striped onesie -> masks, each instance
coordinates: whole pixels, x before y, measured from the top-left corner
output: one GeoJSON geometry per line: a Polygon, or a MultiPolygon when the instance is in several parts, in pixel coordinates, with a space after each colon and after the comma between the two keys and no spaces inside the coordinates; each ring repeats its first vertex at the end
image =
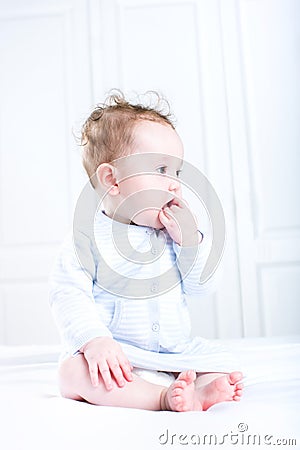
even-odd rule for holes
{"type": "Polygon", "coordinates": [[[76,234],[75,241],[73,232],[66,238],[54,266],[50,279],[50,303],[54,317],[62,338],[66,354],[75,356],[84,344],[94,338],[101,336],[111,336],[120,343],[124,352],[133,366],[146,369],[175,372],[192,369],[198,372],[230,372],[238,369],[236,359],[218,344],[200,337],[190,338],[190,319],[186,299],[190,295],[198,297],[196,301],[212,292],[215,284],[215,275],[204,284],[198,283],[210,249],[205,238],[196,252],[193,260],[189,261],[191,248],[181,247],[172,241],[166,230],[156,230],[149,227],[123,224],[112,220],[100,210],[95,215],[93,238],[87,233],[76,234]],[[122,251],[122,236],[127,236],[132,253],[122,251]],[[144,262],[142,256],[150,252],[153,256],[151,260],[144,262]],[[141,257],[138,263],[135,256],[141,257]],[[189,270],[184,269],[185,264],[189,270]]]}

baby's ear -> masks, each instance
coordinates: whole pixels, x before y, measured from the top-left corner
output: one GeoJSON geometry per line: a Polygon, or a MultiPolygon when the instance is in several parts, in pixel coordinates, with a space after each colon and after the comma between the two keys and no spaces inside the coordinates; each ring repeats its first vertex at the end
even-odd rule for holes
{"type": "Polygon", "coordinates": [[[98,167],[96,172],[98,181],[101,187],[105,189],[110,195],[117,195],[119,192],[119,188],[115,175],[115,167],[112,165],[107,163],[103,163],[98,167]]]}

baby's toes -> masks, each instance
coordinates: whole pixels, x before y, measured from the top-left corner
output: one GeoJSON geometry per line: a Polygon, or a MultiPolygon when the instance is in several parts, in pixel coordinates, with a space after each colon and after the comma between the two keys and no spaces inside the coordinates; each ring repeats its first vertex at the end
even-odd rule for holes
{"type": "Polygon", "coordinates": [[[236,389],[235,393],[233,394],[240,397],[242,396],[243,389],[242,391],[242,389],[236,389]]]}
{"type": "Polygon", "coordinates": [[[187,386],[187,382],[183,380],[176,380],[174,383],[174,389],[183,389],[187,386]]]}
{"type": "Polygon", "coordinates": [[[233,400],[238,401],[240,400],[243,392],[243,385],[244,384],[240,383],[236,385],[235,391],[233,395],[233,400]]]}
{"type": "Polygon", "coordinates": [[[196,372],[193,370],[187,370],[189,371],[181,372],[179,375],[176,381],[186,381],[187,384],[189,384],[195,381],[196,377],[196,372]]]}
{"type": "Polygon", "coordinates": [[[181,395],[175,397],[176,401],[176,409],[179,411],[183,412],[188,411],[191,409],[190,406],[188,399],[185,398],[181,395]]]}
{"type": "Polygon", "coordinates": [[[238,383],[238,385],[237,383],[235,387],[235,391],[234,395],[241,397],[243,392],[243,387],[244,387],[243,383],[238,383]]]}
{"type": "Polygon", "coordinates": [[[184,405],[183,399],[182,396],[178,396],[178,395],[173,397],[174,406],[177,411],[182,411],[182,409],[184,405]]]}
{"type": "Polygon", "coordinates": [[[242,380],[243,376],[243,374],[241,372],[237,371],[233,372],[231,372],[228,376],[229,383],[233,385],[237,383],[242,380]]]}
{"type": "Polygon", "coordinates": [[[189,384],[194,382],[195,381],[197,376],[195,371],[194,370],[191,370],[187,371],[187,377],[186,379],[189,384]]]}
{"type": "Polygon", "coordinates": [[[174,398],[178,397],[178,398],[182,396],[183,388],[179,387],[177,387],[172,390],[172,395],[174,398]]]}

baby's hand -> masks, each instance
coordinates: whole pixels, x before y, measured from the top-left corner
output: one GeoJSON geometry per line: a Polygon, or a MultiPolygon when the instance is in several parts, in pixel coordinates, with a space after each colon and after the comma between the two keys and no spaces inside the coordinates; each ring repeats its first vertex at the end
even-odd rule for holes
{"type": "Polygon", "coordinates": [[[99,372],[102,377],[105,386],[107,390],[111,390],[113,388],[112,377],[113,376],[116,382],[119,387],[124,387],[126,381],[133,381],[132,372],[132,367],[126,356],[125,356],[119,343],[112,338],[104,336],[95,338],[90,341],[81,348],[89,367],[89,371],[92,384],[96,388],[99,384],[99,372]]]}
{"type": "Polygon", "coordinates": [[[174,199],[171,203],[171,205],[162,209],[159,214],[159,220],[164,226],[168,232],[173,241],[182,246],[193,246],[198,244],[202,240],[198,237],[202,235],[200,235],[197,230],[197,224],[194,216],[190,210],[186,202],[181,199],[174,199]]]}

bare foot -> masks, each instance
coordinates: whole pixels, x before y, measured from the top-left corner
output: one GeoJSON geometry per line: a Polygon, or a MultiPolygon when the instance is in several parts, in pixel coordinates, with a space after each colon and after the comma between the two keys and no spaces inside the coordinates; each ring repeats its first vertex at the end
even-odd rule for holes
{"type": "Polygon", "coordinates": [[[243,384],[239,383],[242,379],[243,376],[241,372],[236,371],[231,373],[223,375],[217,378],[205,385],[200,387],[196,391],[196,396],[198,400],[202,406],[202,410],[206,410],[215,404],[220,402],[227,401],[239,401],[241,397],[243,388],[243,384]]]}
{"type": "Polygon", "coordinates": [[[196,378],[196,374],[194,370],[191,370],[180,373],[179,375],[169,388],[164,390],[163,394],[162,403],[162,409],[166,409],[180,412],[193,410],[198,409],[195,404],[195,400],[198,404],[198,401],[196,395],[196,391],[194,382],[196,378]]]}
{"type": "Polygon", "coordinates": [[[181,373],[168,389],[165,389],[162,394],[161,409],[166,409],[180,412],[197,410],[201,411],[201,410],[205,411],[214,404],[226,401],[239,401],[241,397],[243,388],[243,384],[240,382],[243,376],[241,372],[233,372],[229,374],[225,374],[196,389],[195,383],[196,375],[195,371],[190,370],[181,373]]]}

